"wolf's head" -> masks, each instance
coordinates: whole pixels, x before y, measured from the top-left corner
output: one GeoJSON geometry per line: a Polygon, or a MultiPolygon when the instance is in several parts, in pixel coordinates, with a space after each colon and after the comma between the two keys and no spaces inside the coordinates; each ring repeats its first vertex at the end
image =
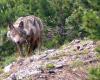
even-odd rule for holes
{"type": "Polygon", "coordinates": [[[15,26],[11,23],[9,23],[9,31],[7,33],[7,37],[15,43],[17,44],[21,44],[21,43],[25,42],[26,38],[26,34],[24,30],[24,25],[23,21],[21,21],[16,29],[16,27],[13,27],[15,26]]]}

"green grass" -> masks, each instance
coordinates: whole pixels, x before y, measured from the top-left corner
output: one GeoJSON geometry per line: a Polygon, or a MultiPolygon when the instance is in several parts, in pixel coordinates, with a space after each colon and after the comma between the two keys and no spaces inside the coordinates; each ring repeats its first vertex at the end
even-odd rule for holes
{"type": "Polygon", "coordinates": [[[89,80],[100,80],[100,65],[99,67],[93,68],[92,67],[89,71],[89,80]]]}
{"type": "Polygon", "coordinates": [[[84,63],[83,62],[79,60],[74,60],[76,61],[72,61],[70,65],[72,67],[79,67],[83,65],[84,63]]]}
{"type": "Polygon", "coordinates": [[[1,73],[3,68],[16,60],[16,57],[13,55],[5,57],[4,56],[4,60],[0,61],[0,71],[1,73]]]}
{"type": "Polygon", "coordinates": [[[13,55],[11,56],[9,56],[5,58],[5,60],[3,64],[5,65],[3,66],[6,66],[15,61],[16,59],[17,58],[13,55]]]}
{"type": "Polygon", "coordinates": [[[87,49],[85,49],[81,51],[77,51],[75,52],[79,55],[85,55],[89,53],[89,50],[87,49]]]}
{"type": "Polygon", "coordinates": [[[1,65],[0,68],[0,74],[3,73],[3,70],[1,65]]]}
{"type": "Polygon", "coordinates": [[[47,69],[51,69],[55,68],[54,64],[50,63],[46,64],[46,66],[47,69]]]}
{"type": "Polygon", "coordinates": [[[95,52],[96,50],[99,54],[100,52],[100,45],[99,45],[95,48],[95,52]]]}
{"type": "Polygon", "coordinates": [[[96,53],[97,52],[96,56],[99,60],[100,58],[100,45],[98,45],[95,49],[96,53]]]}

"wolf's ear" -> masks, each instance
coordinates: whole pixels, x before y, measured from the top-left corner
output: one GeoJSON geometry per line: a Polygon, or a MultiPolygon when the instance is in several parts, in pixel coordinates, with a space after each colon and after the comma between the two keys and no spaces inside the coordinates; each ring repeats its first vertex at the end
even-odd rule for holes
{"type": "Polygon", "coordinates": [[[24,28],[24,24],[22,20],[19,24],[19,28],[23,29],[24,28]]]}
{"type": "Polygon", "coordinates": [[[14,29],[14,27],[12,23],[10,22],[8,25],[8,26],[10,30],[13,29],[14,29]]]}

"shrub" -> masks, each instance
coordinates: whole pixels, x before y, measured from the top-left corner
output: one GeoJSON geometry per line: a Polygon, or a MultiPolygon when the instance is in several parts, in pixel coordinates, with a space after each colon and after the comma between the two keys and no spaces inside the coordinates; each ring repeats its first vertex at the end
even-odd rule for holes
{"type": "Polygon", "coordinates": [[[98,45],[95,49],[99,54],[100,52],[100,45],[98,45]]]}
{"type": "Polygon", "coordinates": [[[15,61],[16,57],[13,55],[11,56],[6,57],[4,62],[3,65],[6,66],[15,61]]]}
{"type": "Polygon", "coordinates": [[[96,68],[91,68],[89,71],[89,80],[100,80],[100,66],[96,68]]]}

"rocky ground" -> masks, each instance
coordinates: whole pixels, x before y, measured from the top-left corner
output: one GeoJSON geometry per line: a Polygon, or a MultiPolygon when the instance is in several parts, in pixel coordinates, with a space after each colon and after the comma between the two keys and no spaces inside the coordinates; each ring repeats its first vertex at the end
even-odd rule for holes
{"type": "Polygon", "coordinates": [[[4,68],[4,73],[0,75],[0,80],[87,80],[88,78],[88,71],[87,73],[88,68],[92,66],[96,66],[99,65],[100,61],[100,57],[97,56],[98,53],[95,50],[96,44],[97,43],[91,40],[78,40],[76,39],[71,42],[71,43],[63,45],[63,46],[58,49],[53,49],[42,51],[40,55],[38,54],[31,56],[32,57],[22,58],[14,62],[4,68]]]}

